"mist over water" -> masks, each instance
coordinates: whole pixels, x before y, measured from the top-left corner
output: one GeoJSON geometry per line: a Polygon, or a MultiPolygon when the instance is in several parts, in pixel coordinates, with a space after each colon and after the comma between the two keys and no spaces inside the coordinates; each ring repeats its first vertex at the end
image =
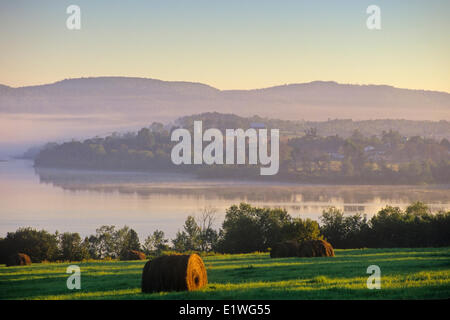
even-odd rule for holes
{"type": "Polygon", "coordinates": [[[90,114],[86,115],[66,114],[39,114],[23,113],[19,114],[3,113],[0,112],[0,154],[14,155],[18,152],[24,152],[28,147],[44,144],[48,142],[59,142],[91,138],[95,136],[104,136],[109,135],[113,132],[121,132],[134,131],[144,126],[149,126],[148,122],[144,120],[131,119],[123,115],[111,114],[90,114]]]}
{"type": "Polygon", "coordinates": [[[227,208],[232,205],[247,202],[257,206],[286,208],[291,216],[318,219],[324,209],[334,205],[349,214],[360,212],[366,213],[369,217],[386,205],[405,207],[413,201],[422,201],[428,203],[433,210],[450,209],[450,188],[446,186],[374,186],[300,185],[285,183],[273,184],[210,180],[199,180],[190,175],[159,173],[90,171],[84,170],[34,169],[32,161],[22,160],[0,161],[0,236],[4,237],[7,232],[28,226],[53,232],[57,230],[61,232],[67,231],[78,232],[83,236],[95,233],[95,229],[103,225],[129,226],[136,230],[142,239],[157,229],[164,231],[171,239],[182,226],[187,216],[199,214],[204,206],[212,206],[218,209],[218,217],[215,227],[219,229],[227,208]]]}

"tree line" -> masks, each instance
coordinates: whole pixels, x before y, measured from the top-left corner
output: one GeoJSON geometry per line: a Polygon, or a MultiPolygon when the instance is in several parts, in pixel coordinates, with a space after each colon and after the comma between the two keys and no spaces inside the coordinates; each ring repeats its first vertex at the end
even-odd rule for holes
{"type": "Polygon", "coordinates": [[[388,132],[394,129],[400,132],[406,137],[420,136],[426,138],[434,138],[440,140],[444,138],[449,139],[450,126],[450,122],[445,120],[435,121],[421,121],[397,119],[360,120],[344,119],[329,119],[325,121],[289,120],[275,119],[271,119],[259,116],[243,117],[233,114],[227,114],[215,112],[207,112],[205,113],[180,117],[175,123],[184,127],[192,126],[193,122],[198,120],[202,120],[205,127],[217,128],[221,130],[229,128],[245,128],[250,127],[252,123],[262,123],[269,129],[279,129],[283,135],[294,135],[305,131],[311,128],[316,128],[318,136],[333,136],[338,135],[342,137],[347,138],[351,136],[355,130],[360,132],[365,136],[371,136],[378,135],[383,131],[388,132]]]}
{"type": "Polygon", "coordinates": [[[397,207],[386,206],[370,219],[361,214],[347,215],[335,208],[325,209],[319,219],[321,223],[310,219],[304,219],[290,216],[285,209],[258,208],[245,203],[228,208],[220,230],[215,230],[216,209],[205,207],[198,217],[188,216],[182,228],[170,242],[162,230],[155,230],[141,244],[137,232],[126,226],[118,229],[114,226],[102,226],[96,230],[96,234],[83,238],[78,233],[58,232],[52,234],[44,230],[39,231],[32,228],[21,228],[14,232],[8,232],[5,238],[0,240],[0,263],[4,263],[12,253],[27,253],[33,262],[50,261],[78,261],[90,259],[127,259],[130,250],[142,251],[148,256],[158,256],[168,251],[187,252],[247,253],[257,251],[266,252],[277,243],[290,240],[300,241],[314,239],[326,239],[336,248],[352,248],[425,247],[450,246],[450,211],[433,213],[425,204],[416,201],[404,210],[397,207]]]}
{"type": "Polygon", "coordinates": [[[397,207],[387,206],[369,219],[363,214],[346,215],[341,211],[335,208],[331,208],[324,211],[320,218],[321,222],[321,233],[332,243],[335,248],[344,248],[342,249],[367,247],[374,248],[407,247],[437,247],[450,245],[450,211],[445,211],[441,210],[436,213],[432,213],[429,207],[423,203],[417,202],[410,205],[404,210],[397,207]]]}

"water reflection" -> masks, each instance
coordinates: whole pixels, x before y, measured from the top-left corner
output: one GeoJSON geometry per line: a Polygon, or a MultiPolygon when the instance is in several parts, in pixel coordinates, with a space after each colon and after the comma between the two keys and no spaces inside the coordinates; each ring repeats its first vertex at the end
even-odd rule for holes
{"type": "Polygon", "coordinates": [[[257,206],[286,208],[291,215],[317,219],[324,209],[333,205],[348,213],[365,212],[369,217],[387,204],[403,207],[414,201],[420,200],[429,204],[434,210],[443,209],[450,209],[450,191],[449,187],[405,186],[342,186],[253,183],[234,181],[202,181],[188,175],[157,173],[108,172],[47,169],[35,169],[30,161],[14,161],[0,162],[0,237],[20,227],[28,226],[45,229],[52,232],[56,230],[78,232],[84,236],[95,233],[95,228],[105,224],[111,224],[119,226],[127,225],[135,229],[142,238],[157,229],[164,230],[169,237],[173,237],[188,215],[197,215],[204,206],[212,206],[218,209],[218,217],[216,227],[220,226],[228,207],[239,202],[248,202],[257,206]]]}
{"type": "Polygon", "coordinates": [[[234,181],[208,180],[199,180],[190,175],[163,173],[102,172],[96,171],[36,168],[35,172],[39,177],[41,183],[50,184],[65,190],[78,191],[86,191],[102,193],[116,193],[134,195],[144,198],[151,198],[157,195],[169,196],[174,195],[180,198],[192,198],[210,200],[232,200],[237,203],[242,201],[264,203],[270,206],[288,206],[295,211],[314,210],[334,205],[341,206],[344,211],[350,213],[364,211],[373,204],[405,205],[415,201],[422,201],[430,204],[435,208],[445,208],[450,201],[450,190],[442,186],[365,186],[319,185],[299,185],[284,183],[254,183],[234,181]]]}

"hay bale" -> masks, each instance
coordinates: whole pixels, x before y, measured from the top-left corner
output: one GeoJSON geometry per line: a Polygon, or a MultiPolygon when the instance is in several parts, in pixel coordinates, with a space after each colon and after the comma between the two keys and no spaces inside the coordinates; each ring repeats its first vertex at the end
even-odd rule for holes
{"type": "Polygon", "coordinates": [[[285,244],[283,243],[278,243],[273,245],[270,251],[270,257],[273,258],[278,258],[285,257],[286,255],[286,251],[285,244]]]}
{"type": "Polygon", "coordinates": [[[301,257],[330,257],[334,256],[334,252],[333,248],[330,243],[327,242],[323,240],[306,240],[301,243],[298,252],[298,256],[301,257]]]}
{"type": "Polygon", "coordinates": [[[145,253],[135,250],[128,250],[125,255],[124,254],[121,258],[121,260],[146,260],[146,256],[145,253]]]}
{"type": "Polygon", "coordinates": [[[31,265],[31,261],[30,257],[26,254],[22,253],[16,253],[8,257],[7,261],[6,266],[12,266],[27,265],[31,265]]]}
{"type": "Polygon", "coordinates": [[[201,257],[196,254],[189,255],[170,255],[158,257],[147,262],[144,267],[142,277],[142,292],[146,293],[166,291],[192,291],[201,288],[207,284],[207,274],[205,266],[201,257]]]}
{"type": "Polygon", "coordinates": [[[281,242],[274,245],[270,252],[270,258],[294,257],[298,255],[299,246],[299,243],[295,241],[288,241],[284,242],[281,242]]]}

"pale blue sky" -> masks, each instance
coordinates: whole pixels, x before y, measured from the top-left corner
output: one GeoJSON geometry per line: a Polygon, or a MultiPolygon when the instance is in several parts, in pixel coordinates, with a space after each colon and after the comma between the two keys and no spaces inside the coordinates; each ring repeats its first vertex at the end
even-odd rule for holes
{"type": "Polygon", "coordinates": [[[215,1],[207,0],[113,1],[109,0],[33,1],[14,0],[0,2],[0,84],[19,86],[53,82],[66,78],[110,75],[147,77],[165,80],[178,80],[202,82],[221,89],[244,89],[317,80],[334,80],[342,83],[385,84],[408,88],[450,91],[450,43],[448,34],[450,30],[450,1],[442,0],[416,1],[343,0],[315,1],[215,1]],[[82,30],[72,32],[66,28],[66,7],[71,4],[80,5],[82,14],[82,30]],[[382,30],[376,31],[366,29],[366,9],[371,3],[381,7],[382,30]]]}

